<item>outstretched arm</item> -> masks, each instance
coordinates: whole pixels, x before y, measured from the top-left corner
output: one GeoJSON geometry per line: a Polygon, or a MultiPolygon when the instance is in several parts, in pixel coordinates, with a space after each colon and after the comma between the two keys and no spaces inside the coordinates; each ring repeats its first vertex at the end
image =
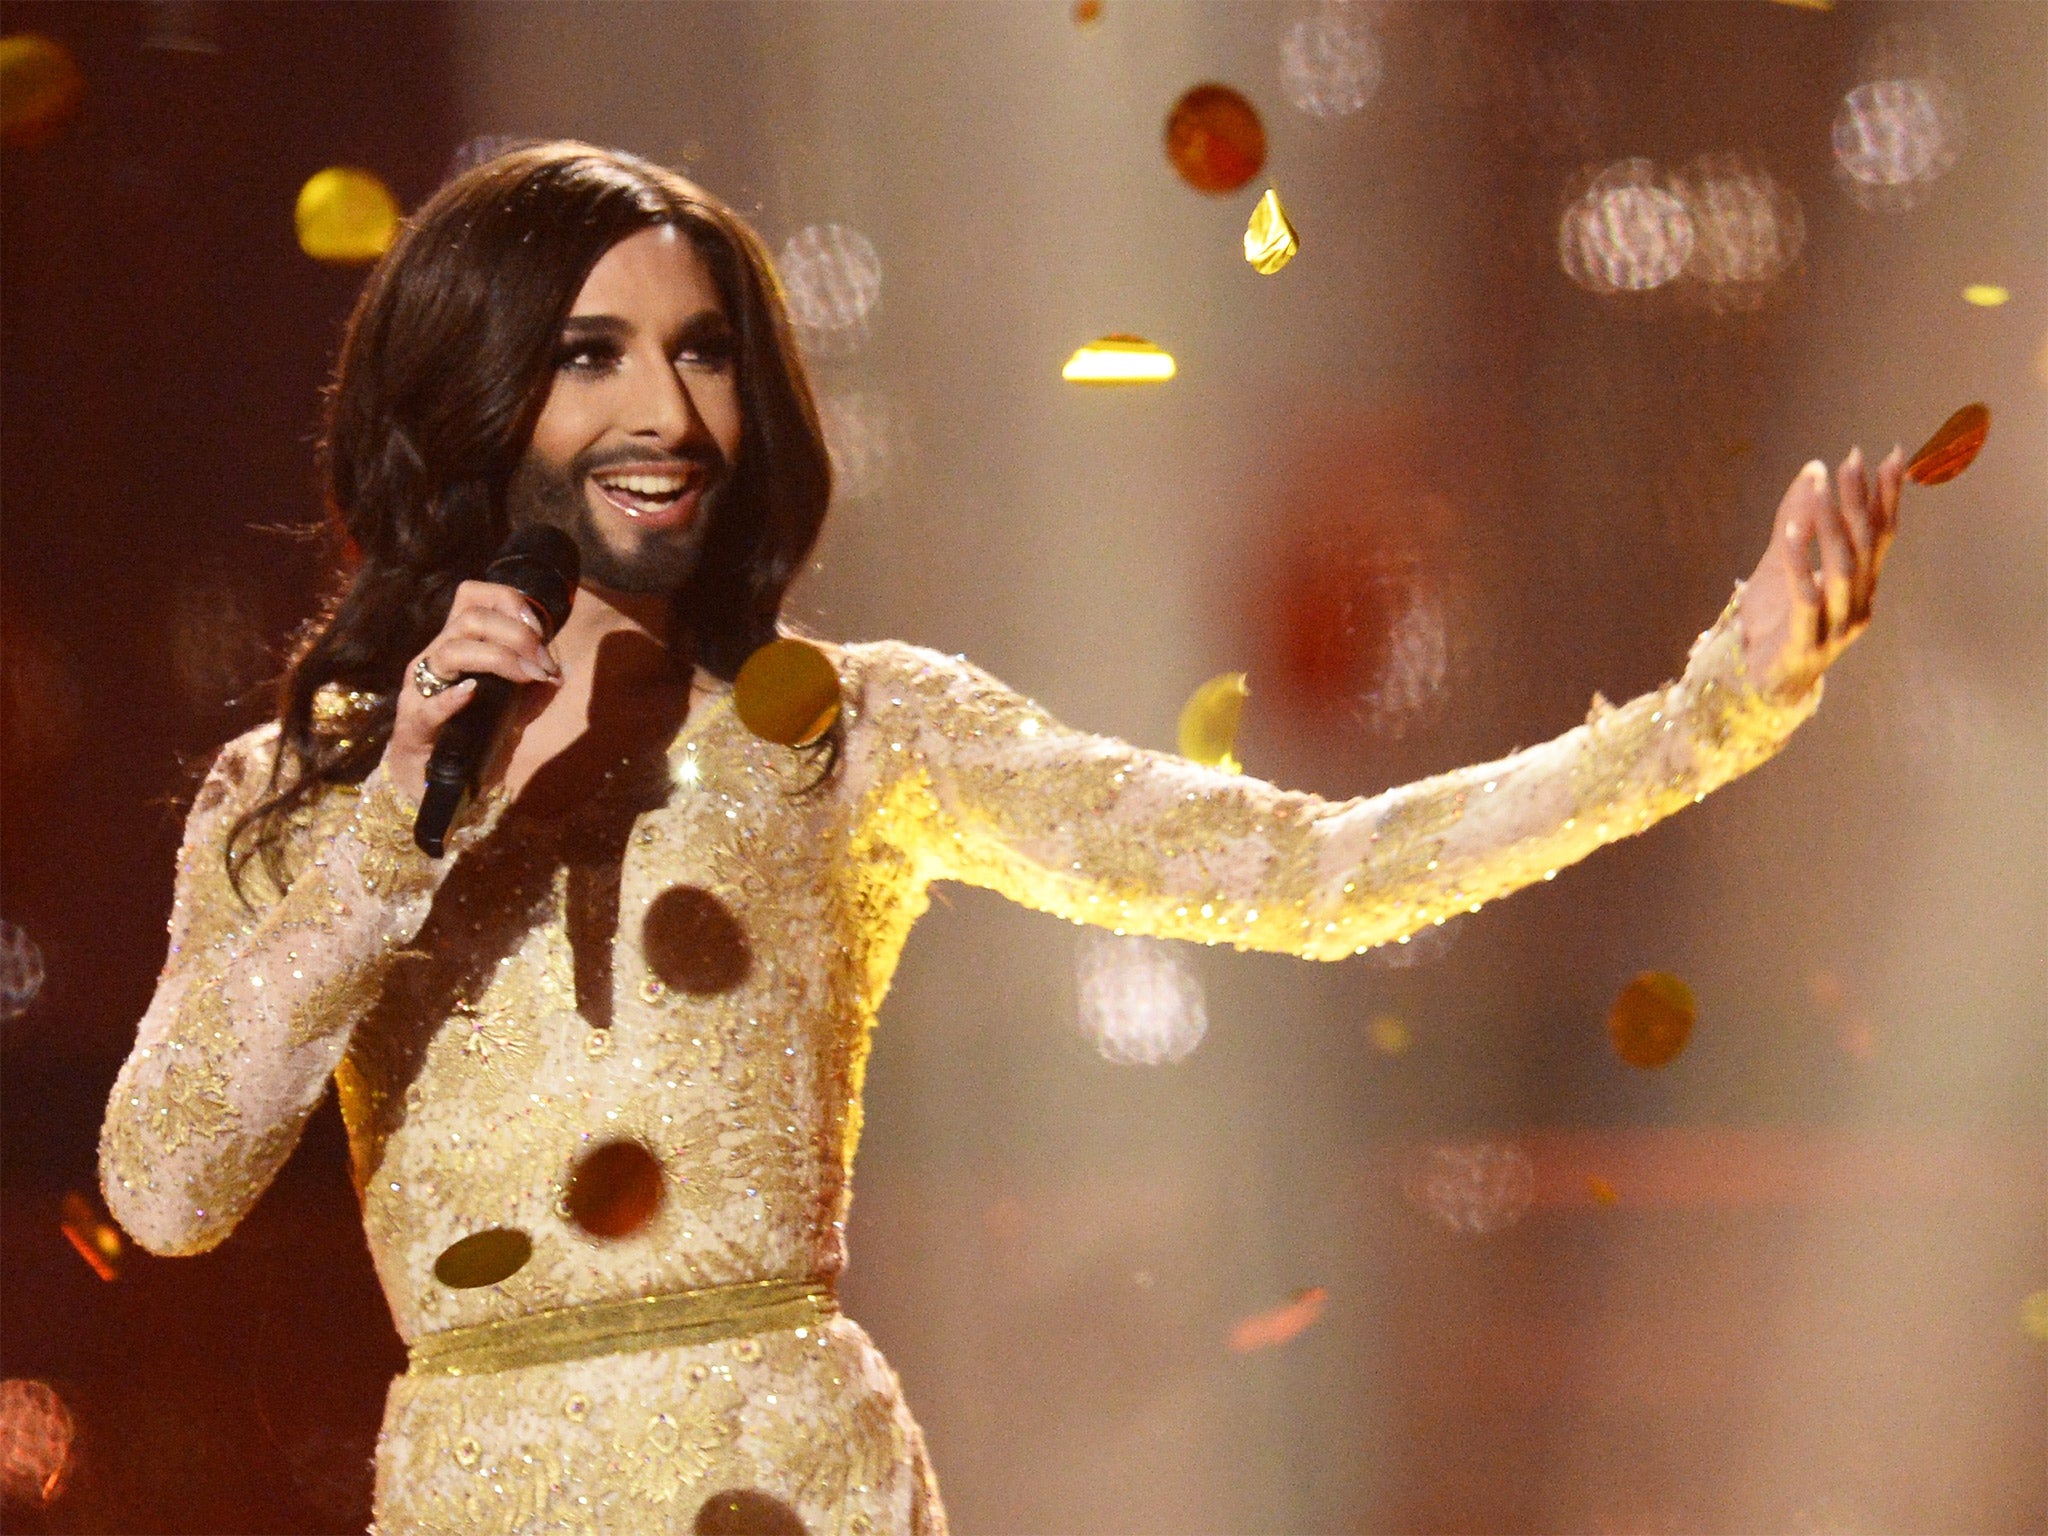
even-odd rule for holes
{"type": "Polygon", "coordinates": [[[1809,470],[1786,493],[1764,561],[1694,648],[1681,679],[1616,709],[1597,701],[1586,723],[1529,750],[1367,797],[1336,803],[1069,729],[967,663],[907,647],[871,647],[856,707],[868,715],[850,766],[863,790],[866,833],[873,854],[898,863],[904,883],[950,878],[990,887],[1034,908],[1118,930],[1334,959],[1386,943],[1550,876],[1603,844],[1638,832],[1768,759],[1819,703],[1819,674],[1867,623],[1877,568],[1895,520],[1899,474],[1890,460],[1873,489],[1852,454],[1838,501],[1809,470]]]}

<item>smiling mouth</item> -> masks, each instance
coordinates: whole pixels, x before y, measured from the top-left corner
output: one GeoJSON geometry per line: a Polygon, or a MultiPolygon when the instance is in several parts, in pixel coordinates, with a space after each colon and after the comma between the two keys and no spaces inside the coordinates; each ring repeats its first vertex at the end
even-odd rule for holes
{"type": "Polygon", "coordinates": [[[590,477],[603,499],[625,516],[652,527],[672,527],[686,520],[694,511],[710,479],[707,467],[698,462],[677,468],[639,469],[602,472],[590,477]]]}

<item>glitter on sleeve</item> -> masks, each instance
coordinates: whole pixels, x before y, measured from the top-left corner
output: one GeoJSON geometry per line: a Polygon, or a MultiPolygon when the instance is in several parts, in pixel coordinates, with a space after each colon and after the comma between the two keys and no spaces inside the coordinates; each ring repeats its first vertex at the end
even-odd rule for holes
{"type": "Polygon", "coordinates": [[[1746,679],[1737,616],[1738,594],[1694,645],[1683,677],[1615,709],[1597,700],[1587,722],[1552,740],[1505,757],[1364,797],[1334,802],[1068,728],[966,662],[910,647],[883,647],[863,688],[869,719],[856,740],[871,837],[918,880],[953,879],[990,888],[1041,911],[1115,930],[1334,960],[1389,942],[1547,878],[1606,843],[1637,833],[1767,760],[1819,704],[1819,684],[1790,702],[1767,700],[1746,679]]]}
{"type": "MultiPolygon", "coordinates": [[[[159,1253],[193,1253],[217,1245],[251,1207],[292,1149],[395,952],[418,930],[453,857],[436,863],[411,847],[411,811],[380,767],[362,788],[336,787],[298,817],[290,832],[282,891],[256,860],[244,876],[247,905],[229,883],[223,859],[226,838],[237,817],[264,793],[277,733],[272,724],[225,747],[193,803],[179,856],[166,964],[109,1101],[100,1144],[102,1186],[111,1210],[139,1243],[159,1253]]],[[[495,815],[495,801],[471,811],[460,847],[469,845],[495,815]]]]}

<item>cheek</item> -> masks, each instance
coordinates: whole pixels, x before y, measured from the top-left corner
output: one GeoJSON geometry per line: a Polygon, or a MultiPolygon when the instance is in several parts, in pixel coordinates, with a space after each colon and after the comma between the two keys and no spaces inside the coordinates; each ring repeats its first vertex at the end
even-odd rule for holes
{"type": "Polygon", "coordinates": [[[742,433],[742,415],[737,378],[729,375],[707,380],[693,389],[693,399],[705,427],[730,463],[737,461],[742,433]]]}

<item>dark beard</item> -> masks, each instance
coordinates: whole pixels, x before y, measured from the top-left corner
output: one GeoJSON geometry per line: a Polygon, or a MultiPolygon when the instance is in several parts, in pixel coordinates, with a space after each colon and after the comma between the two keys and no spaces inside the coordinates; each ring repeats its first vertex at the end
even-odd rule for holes
{"type": "Polygon", "coordinates": [[[675,593],[687,584],[695,571],[717,501],[727,482],[721,466],[713,464],[709,487],[700,495],[696,515],[686,528],[645,538],[637,550],[622,554],[613,550],[604,540],[583,492],[588,476],[610,461],[629,462],[628,457],[616,453],[573,460],[564,472],[528,453],[517,467],[507,487],[506,508],[509,529],[536,522],[558,527],[575,541],[581,556],[581,581],[616,591],[637,594],[675,593]]]}

